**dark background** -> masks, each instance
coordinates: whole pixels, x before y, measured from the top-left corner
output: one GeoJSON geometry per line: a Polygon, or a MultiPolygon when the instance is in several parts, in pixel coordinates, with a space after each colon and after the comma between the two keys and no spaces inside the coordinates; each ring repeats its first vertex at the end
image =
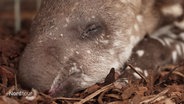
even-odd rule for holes
{"type": "MultiPolygon", "coordinates": [[[[14,28],[16,19],[15,18],[15,1],[17,0],[0,0],[0,27],[7,27],[11,28],[12,31],[16,30],[14,28]]],[[[27,21],[31,22],[31,21],[34,17],[36,13],[39,8],[40,3],[39,5],[40,0],[20,0],[20,13],[21,13],[20,17],[22,25],[25,21],[29,22],[27,21]]],[[[24,26],[20,26],[23,27],[24,29],[24,26]]]]}

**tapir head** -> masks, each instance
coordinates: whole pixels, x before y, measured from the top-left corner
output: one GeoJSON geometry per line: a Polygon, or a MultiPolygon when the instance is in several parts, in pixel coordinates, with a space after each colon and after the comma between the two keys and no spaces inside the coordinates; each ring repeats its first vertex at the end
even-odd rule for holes
{"type": "Polygon", "coordinates": [[[117,69],[121,67],[131,54],[132,47],[143,37],[140,25],[143,24],[143,15],[138,15],[140,8],[141,0],[43,0],[42,6],[33,23],[31,32],[32,37],[30,43],[26,48],[24,53],[20,62],[19,71],[19,77],[22,84],[23,85],[30,88],[35,88],[41,91],[49,90],[50,94],[55,96],[62,95],[66,96],[70,95],[74,92],[85,88],[95,83],[103,80],[109,72],[112,67],[117,69]]]}

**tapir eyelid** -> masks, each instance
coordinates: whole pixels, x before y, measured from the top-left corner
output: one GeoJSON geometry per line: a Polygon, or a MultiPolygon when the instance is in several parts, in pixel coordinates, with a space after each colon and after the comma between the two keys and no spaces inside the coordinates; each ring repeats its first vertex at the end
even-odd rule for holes
{"type": "Polygon", "coordinates": [[[94,25],[92,25],[88,27],[86,32],[98,31],[99,28],[100,30],[101,26],[93,24],[94,25]]]}
{"type": "Polygon", "coordinates": [[[94,24],[87,26],[83,32],[82,34],[82,38],[92,38],[102,33],[103,29],[103,27],[99,24],[94,24]]]}

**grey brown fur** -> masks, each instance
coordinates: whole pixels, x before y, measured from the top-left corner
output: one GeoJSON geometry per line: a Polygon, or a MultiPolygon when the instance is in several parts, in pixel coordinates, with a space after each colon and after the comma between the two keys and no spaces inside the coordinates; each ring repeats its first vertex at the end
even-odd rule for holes
{"type": "Polygon", "coordinates": [[[144,37],[146,33],[152,33],[161,21],[161,16],[159,12],[155,7],[155,0],[146,0],[43,0],[41,9],[34,20],[32,28],[32,34],[33,36],[30,43],[26,48],[21,60],[19,70],[19,78],[23,86],[30,88],[35,88],[41,91],[49,90],[50,94],[54,96],[70,96],[72,93],[85,88],[104,79],[112,67],[118,69],[127,61],[131,54],[133,47],[144,37]]]}

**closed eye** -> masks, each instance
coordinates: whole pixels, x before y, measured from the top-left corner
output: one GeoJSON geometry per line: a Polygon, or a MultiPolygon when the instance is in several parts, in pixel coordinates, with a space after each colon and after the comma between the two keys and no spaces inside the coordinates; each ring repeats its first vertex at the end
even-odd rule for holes
{"type": "Polygon", "coordinates": [[[96,32],[102,27],[100,26],[96,25],[98,26],[94,25],[92,25],[88,27],[86,33],[95,32],[96,32]]]}
{"type": "Polygon", "coordinates": [[[85,38],[91,38],[95,37],[99,35],[103,32],[103,28],[102,25],[98,24],[92,24],[88,26],[87,26],[83,32],[82,35],[83,40],[85,38]]]}

